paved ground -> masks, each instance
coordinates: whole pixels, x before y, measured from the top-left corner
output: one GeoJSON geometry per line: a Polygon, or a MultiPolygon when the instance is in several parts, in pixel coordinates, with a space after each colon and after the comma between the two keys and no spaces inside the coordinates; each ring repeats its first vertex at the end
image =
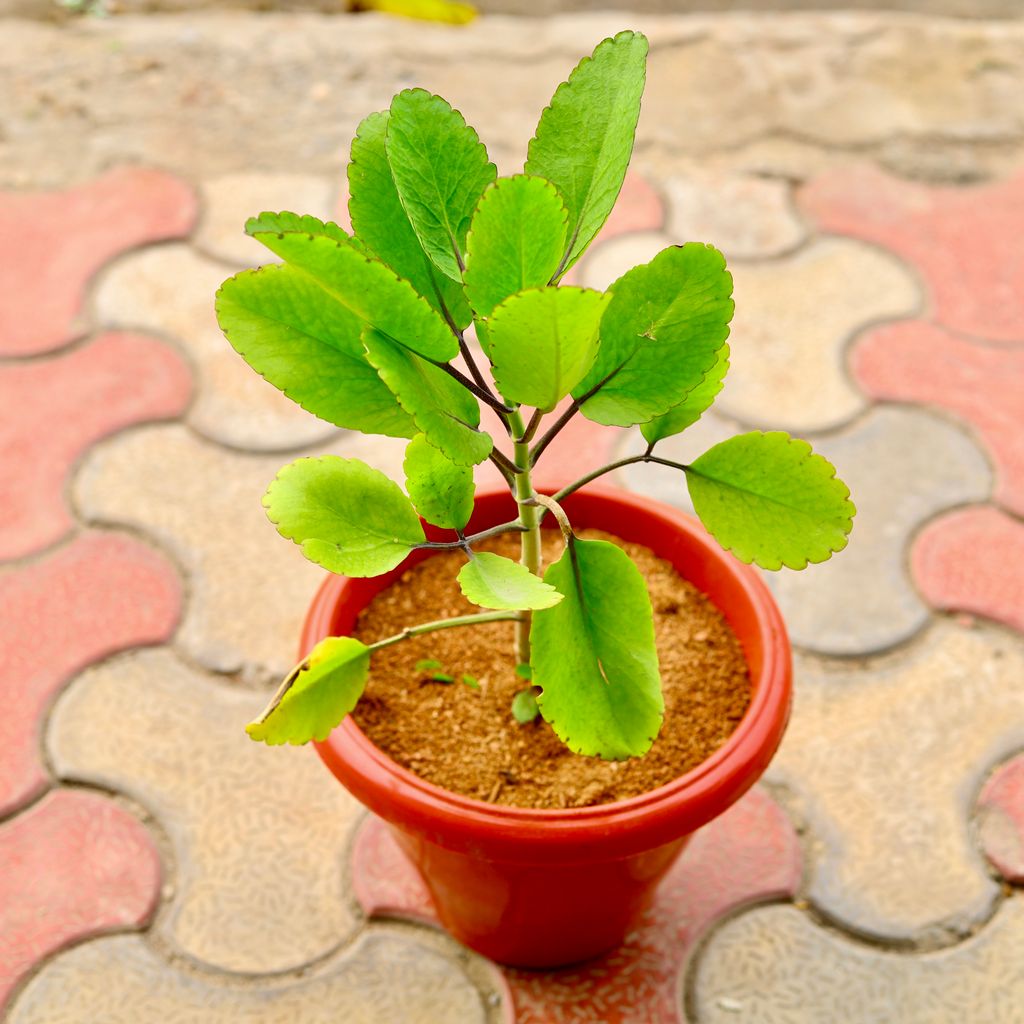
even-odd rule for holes
{"type": "MultiPolygon", "coordinates": [[[[536,24],[485,19],[463,32],[384,21],[215,15],[80,23],[70,28],[0,22],[0,314],[0,560],[0,1001],[10,1022],[623,1022],[1016,1022],[1024,1012],[1024,754],[1024,186],[1024,27],[880,15],[687,18],[561,17],[536,24]],[[733,260],[738,305],[730,381],[714,413],[670,447],[682,456],[741,426],[788,426],[835,459],[861,508],[849,553],[827,565],[772,581],[797,643],[797,699],[791,729],[765,784],[696,840],[643,927],[615,957],[578,971],[542,976],[498,971],[423,923],[430,911],[389,842],[308,753],[257,748],[239,729],[292,656],[299,620],[320,574],[266,525],[257,498],[279,464],[297,452],[344,451],[396,473],[401,445],[352,438],[300,413],[248,371],[215,330],[210,299],[219,281],[259,253],[237,230],[247,213],[285,206],[327,216],[339,210],[344,145],[359,116],[411,81],[442,91],[469,113],[506,171],[516,166],[539,108],[574,55],[628,20],[650,31],[655,48],[636,168],[614,220],[578,276],[600,286],[673,240],[712,240],[733,260]]],[[[638,445],[634,434],[595,435],[582,422],[555,455],[573,469],[638,445]]],[[[679,481],[648,471],[620,483],[685,505],[679,481]]]]}

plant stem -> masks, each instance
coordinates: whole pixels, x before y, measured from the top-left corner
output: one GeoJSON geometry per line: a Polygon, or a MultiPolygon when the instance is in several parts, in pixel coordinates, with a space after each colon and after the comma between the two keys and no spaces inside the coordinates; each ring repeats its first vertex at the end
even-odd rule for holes
{"type": "MultiPolygon", "coordinates": [[[[534,500],[535,496],[532,482],[529,443],[521,413],[517,410],[510,415],[514,448],[514,457],[516,472],[514,478],[514,495],[518,503],[520,520],[523,527],[520,562],[534,575],[540,575],[541,561],[540,517],[534,500]]],[[[528,664],[530,660],[530,628],[532,620],[532,613],[527,610],[516,624],[516,656],[518,664],[528,664]]]]}
{"type": "Polygon", "coordinates": [[[649,450],[643,454],[622,459],[595,470],[559,491],[552,497],[559,502],[595,479],[624,466],[637,463],[654,463],[685,471],[689,469],[688,465],[652,455],[649,450]]]}
{"type": "Polygon", "coordinates": [[[520,521],[514,520],[487,529],[455,541],[426,541],[417,545],[417,549],[444,550],[455,550],[461,548],[465,548],[474,543],[502,533],[516,531],[522,531],[526,529],[520,521]]]}
{"type": "Polygon", "coordinates": [[[423,634],[456,627],[469,626],[498,621],[518,621],[524,613],[513,611],[491,611],[438,620],[403,629],[400,633],[369,645],[369,651],[376,651],[423,634]]]}
{"type": "Polygon", "coordinates": [[[495,410],[505,423],[507,417],[512,411],[511,407],[505,405],[500,401],[488,390],[481,387],[468,377],[449,363],[432,362],[437,366],[462,385],[479,399],[495,410]]]}

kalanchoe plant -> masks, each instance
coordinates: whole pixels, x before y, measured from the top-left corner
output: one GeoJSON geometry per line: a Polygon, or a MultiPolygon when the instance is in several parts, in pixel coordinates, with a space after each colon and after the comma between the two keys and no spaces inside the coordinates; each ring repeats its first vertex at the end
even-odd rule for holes
{"type": "Polygon", "coordinates": [[[672,246],[622,276],[605,292],[558,284],[601,229],[620,191],[632,148],[644,83],[647,40],[626,31],[601,43],[557,89],[531,140],[524,173],[500,179],[476,133],[447,102],[420,89],[405,90],[359,125],[348,170],[352,233],[307,215],[262,213],[245,229],[283,261],[228,279],[217,295],[218,320],[231,344],[259,373],[308,411],[342,428],[408,439],[404,487],[358,459],[301,458],[282,469],[263,498],[270,520],[313,561],[336,573],[362,577],[384,574],[420,548],[459,550],[467,556],[457,582],[480,613],[411,626],[370,646],[350,637],[324,639],[288,677],[262,716],[247,727],[252,738],[274,744],[323,739],[355,705],[364,689],[373,651],[437,630],[505,619],[517,624],[508,669],[524,678],[513,713],[522,722],[539,712],[572,751],[616,759],[644,754],[660,729],[663,706],[650,600],[641,574],[623,550],[605,541],[577,539],[559,501],[598,476],[628,462],[652,462],[677,468],[708,531],[739,558],[771,570],[822,561],[845,546],[855,508],[829,462],[783,432],[747,432],[717,445],[688,465],[656,455],[657,442],[692,425],[718,395],[727,369],[732,280],[719,251],[703,243],[672,246]],[[639,426],[649,446],[644,453],[596,470],[552,496],[537,494],[531,476],[552,439],[577,414],[604,425],[639,426]],[[487,459],[500,469],[518,505],[515,520],[474,534],[465,534],[474,506],[473,467],[487,459]],[[550,511],[565,534],[564,552],[542,572],[539,522],[550,511]],[[477,548],[482,539],[514,530],[522,542],[519,562],[477,548]],[[490,406],[502,425],[497,440],[480,427],[480,403],[490,406]],[[451,533],[448,541],[427,541],[420,518],[451,533]],[[483,354],[475,354],[464,334],[472,323],[483,354]]]}

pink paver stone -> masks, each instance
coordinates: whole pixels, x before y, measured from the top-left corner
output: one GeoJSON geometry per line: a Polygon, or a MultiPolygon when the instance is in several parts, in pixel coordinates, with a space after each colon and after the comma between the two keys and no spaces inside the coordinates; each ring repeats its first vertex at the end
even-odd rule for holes
{"type": "Polygon", "coordinates": [[[161,869],[158,853],[143,824],[113,802],[90,792],[62,790],[48,794],[38,805],[0,827],[0,1011],[21,979],[45,956],[73,942],[114,929],[142,926],[153,912],[159,894],[161,869]]]}
{"type": "Polygon", "coordinates": [[[875,329],[856,346],[851,357],[851,368],[862,389],[875,398],[941,406],[972,425],[984,442],[997,468],[995,499],[1017,514],[1024,514],[1024,348],[996,347],[964,340],[943,329],[921,321],[905,321],[875,329]]]}
{"type": "Polygon", "coordinates": [[[995,341],[1024,343],[1024,247],[1019,243],[1024,231],[1024,172],[1001,182],[971,187],[934,187],[897,179],[868,164],[831,171],[810,182],[799,194],[800,207],[824,230],[856,237],[886,247],[917,268],[931,290],[937,321],[954,330],[995,341]]]}
{"type": "Polygon", "coordinates": [[[65,344],[83,331],[79,319],[88,280],[107,262],[124,251],[143,244],[187,235],[195,224],[198,203],[192,191],[180,179],[154,169],[123,167],[109,172],[87,184],[61,192],[0,192],[0,355],[24,355],[48,351],[65,344]]]}
{"type": "Polygon", "coordinates": [[[23,556],[52,544],[70,529],[72,521],[64,500],[65,480],[74,462],[94,441],[136,422],[174,417],[187,406],[191,384],[187,365],[171,348],[155,340],[130,334],[110,333],[56,358],[0,366],[0,407],[5,411],[0,423],[0,449],[8,454],[4,473],[0,480],[0,504],[5,512],[0,524],[0,560],[23,556]]]}
{"type": "MultiPolygon", "coordinates": [[[[679,1024],[683,1020],[678,978],[688,956],[712,922],[738,907],[756,901],[793,897],[801,880],[801,849],[791,823],[773,800],[763,792],[755,789],[723,816],[699,832],[660,887],[657,898],[638,928],[618,950],[590,963],[558,971],[530,972],[504,968],[517,1024],[679,1024]]],[[[359,831],[352,858],[354,892],[364,911],[373,916],[410,918],[423,923],[437,924],[426,889],[381,821],[370,815],[359,831]]]]}
{"type": "Polygon", "coordinates": [[[121,649],[164,641],[172,634],[180,615],[181,587],[176,572],[163,556],[131,537],[96,532],[83,535],[40,561],[0,572],[0,688],[5,710],[0,719],[0,817],[38,796],[48,783],[39,755],[41,721],[55,694],[73,674],[91,663],[121,649]]]}
{"type": "Polygon", "coordinates": [[[981,839],[984,852],[999,873],[1010,882],[1020,885],[1024,884],[1024,755],[1019,755],[997,769],[982,789],[978,802],[978,808],[981,813],[981,839]]]}
{"type": "Polygon", "coordinates": [[[974,507],[953,512],[929,524],[918,537],[911,551],[911,571],[917,585],[927,601],[939,609],[975,613],[1001,622],[1024,633],[1024,523],[990,507],[974,507]]]}

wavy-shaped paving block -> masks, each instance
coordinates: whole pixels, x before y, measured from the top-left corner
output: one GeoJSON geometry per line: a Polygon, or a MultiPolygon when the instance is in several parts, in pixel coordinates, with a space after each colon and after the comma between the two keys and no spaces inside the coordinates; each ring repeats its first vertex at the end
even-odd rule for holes
{"type": "Polygon", "coordinates": [[[4,711],[0,718],[0,815],[7,814],[37,796],[47,786],[47,775],[39,755],[41,723],[54,696],[70,677],[89,664],[127,647],[161,642],[171,635],[180,615],[181,589],[176,572],[163,556],[131,537],[96,532],[84,534],[39,561],[0,570],[0,691],[4,696],[4,711]]]}
{"type": "Polygon", "coordinates": [[[23,556],[52,544],[72,528],[72,519],[64,498],[68,475],[75,462],[96,440],[134,423],[176,417],[187,405],[192,382],[188,368],[174,350],[156,340],[136,335],[110,333],[58,357],[0,366],[0,450],[5,452],[5,471],[0,481],[0,505],[5,510],[0,526],[0,560],[23,556]]]}
{"type": "Polygon", "coordinates": [[[139,167],[122,167],[84,184],[61,192],[0,192],[0,356],[27,355],[55,349],[84,332],[83,307],[87,285],[96,272],[117,255],[142,244],[186,236],[195,222],[197,207],[195,196],[186,184],[165,172],[139,167]]]}
{"type": "Polygon", "coordinates": [[[971,839],[969,820],[979,781],[988,767],[1024,746],[1024,639],[994,627],[965,628],[947,620],[938,621],[911,647],[866,663],[798,657],[794,711],[782,748],[769,770],[770,779],[787,784],[798,797],[798,807],[811,823],[816,842],[811,846],[810,898],[830,917],[863,934],[887,940],[942,941],[966,934],[990,913],[999,892],[971,839]]]}
{"type": "Polygon", "coordinates": [[[887,248],[915,267],[929,287],[937,320],[951,329],[995,341],[1024,343],[1024,261],[1019,240],[1024,229],[1024,174],[1019,173],[1001,182],[965,187],[938,187],[897,179],[867,163],[839,168],[812,181],[799,194],[801,207],[822,229],[859,238],[887,248]]]}
{"type": "Polygon", "coordinates": [[[484,1024],[489,1020],[483,997],[456,958],[408,935],[378,932],[362,936],[342,954],[298,977],[252,979],[243,985],[221,975],[189,970],[184,963],[165,961],[136,936],[117,937],[91,942],[55,958],[29,983],[12,1008],[7,1024],[136,1024],[155,1021],[194,1022],[208,1024],[484,1024]]]}
{"type": "MultiPolygon", "coordinates": [[[[949,506],[983,500],[989,492],[990,471],[978,448],[961,432],[934,414],[919,410],[877,407],[840,433],[812,439],[814,448],[831,460],[849,486],[858,509],[848,547],[828,561],[796,572],[785,570],[764,575],[781,606],[793,641],[802,647],[827,654],[856,655],[882,650],[907,640],[927,622],[929,613],[907,575],[905,549],[919,525],[949,506]]],[[[656,453],[684,464],[743,428],[709,412],[684,434],[659,442],[656,453]]],[[[682,473],[662,467],[641,464],[630,466],[623,475],[627,486],[692,511],[682,473]]],[[[645,446],[634,432],[618,454],[638,455],[645,446]]]]}
{"type": "Polygon", "coordinates": [[[0,1011],[21,979],[47,956],[66,945],[110,930],[141,926],[151,914],[159,894],[161,869],[158,853],[143,824],[111,800],[92,793],[58,790],[15,819],[0,826],[0,1011]]]}
{"type": "MultiPolygon", "coordinates": [[[[148,533],[175,554],[189,580],[189,595],[183,622],[176,640],[194,659],[215,671],[281,675],[294,663],[300,628],[307,606],[326,571],[306,560],[296,546],[280,537],[267,519],[260,499],[280,468],[296,455],[246,455],[203,442],[182,425],[167,425],[139,430],[110,440],[90,451],[75,482],[74,494],[79,513],[91,520],[128,525],[148,533]]],[[[403,441],[345,433],[329,450],[342,456],[362,458],[402,481],[403,441]]]]}
{"type": "Polygon", "coordinates": [[[758,908],[726,923],[707,943],[692,978],[692,999],[698,1024],[735,1024],[739,1021],[761,1024],[950,1024],[1017,1024],[1024,1001],[1024,978],[1019,955],[1024,938],[1024,899],[1013,897],[981,932],[958,946],[931,953],[913,955],[864,945],[819,927],[812,919],[789,906],[758,908]]]}
{"type": "Polygon", "coordinates": [[[214,293],[235,270],[201,255],[186,245],[166,245],[130,255],[105,272],[95,292],[96,316],[104,326],[142,329],[166,336],[180,345],[196,369],[196,396],[187,419],[201,434],[228,446],[269,451],[289,450],[333,435],[338,428],[309,414],[260,377],[231,347],[217,324],[214,308],[214,293]]]}
{"type": "MultiPolygon", "coordinates": [[[[536,972],[505,969],[517,1024],[677,1024],[681,1021],[680,969],[712,922],[751,902],[793,896],[800,881],[801,859],[797,838],[787,817],[764,792],[756,789],[721,817],[699,832],[661,885],[650,911],[617,951],[584,965],[553,971],[536,972]]],[[[381,821],[370,816],[360,830],[353,853],[352,866],[355,895],[368,914],[437,924],[426,888],[381,821]]]]}
{"type": "Polygon", "coordinates": [[[1002,877],[1017,885],[1024,885],[1024,755],[1018,755],[996,769],[986,782],[979,796],[976,810],[979,838],[985,854],[1002,877]]]}
{"type": "Polygon", "coordinates": [[[171,837],[175,852],[174,896],[159,923],[175,946],[201,961],[228,970],[251,973],[287,970],[324,955],[347,938],[357,921],[345,895],[341,867],[352,822],[360,810],[309,749],[269,748],[250,740],[243,728],[264,706],[268,695],[222,683],[189,667],[167,648],[137,652],[86,671],[63,695],[51,718],[47,741],[54,769],[62,778],[93,783],[128,794],[152,812],[171,837]]]}
{"type": "Polygon", "coordinates": [[[937,609],[975,613],[996,620],[1024,633],[1024,524],[994,508],[978,507],[955,511],[927,525],[917,538],[911,552],[911,572],[923,596],[937,609]]]}
{"type": "Polygon", "coordinates": [[[944,329],[922,321],[909,321],[881,327],[861,340],[851,355],[851,368],[861,388],[872,397],[902,402],[936,405],[956,415],[975,430],[991,456],[996,467],[995,499],[1011,511],[1024,515],[1024,348],[1000,347],[969,342],[944,329]]]}

